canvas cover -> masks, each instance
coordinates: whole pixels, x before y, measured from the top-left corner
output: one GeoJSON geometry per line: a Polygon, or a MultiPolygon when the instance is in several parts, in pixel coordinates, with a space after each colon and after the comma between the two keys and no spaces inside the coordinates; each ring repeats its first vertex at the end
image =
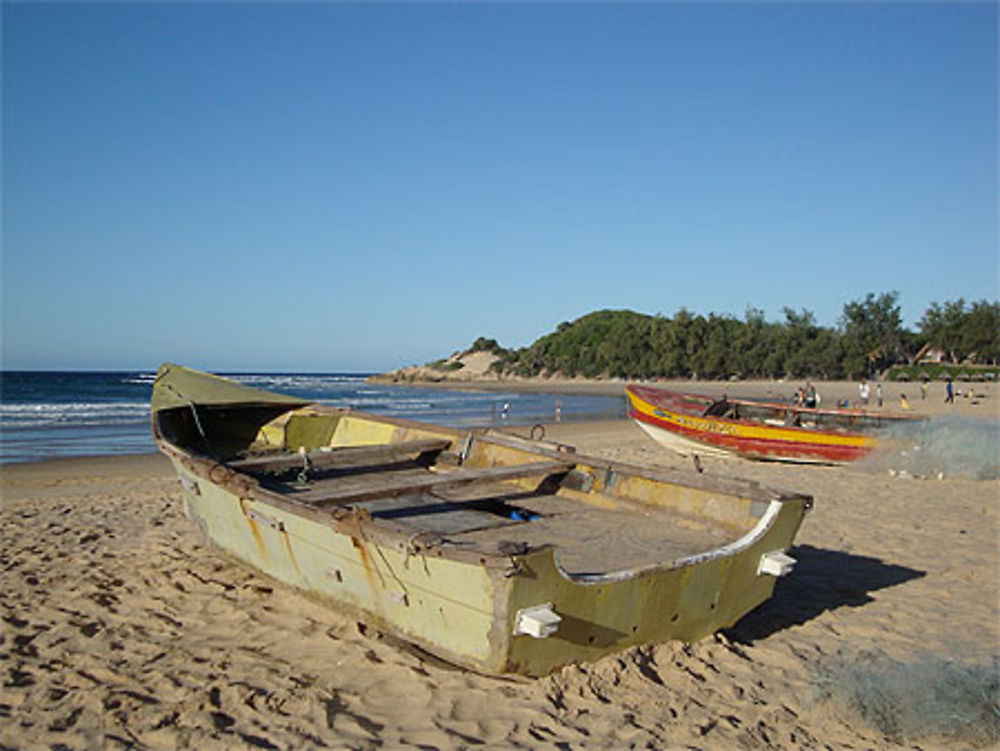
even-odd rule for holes
{"type": "Polygon", "coordinates": [[[151,408],[154,412],[180,407],[189,407],[192,403],[196,405],[215,405],[238,404],[303,406],[312,402],[296,397],[274,393],[237,383],[221,377],[173,364],[167,363],[160,366],[153,390],[151,408]]]}

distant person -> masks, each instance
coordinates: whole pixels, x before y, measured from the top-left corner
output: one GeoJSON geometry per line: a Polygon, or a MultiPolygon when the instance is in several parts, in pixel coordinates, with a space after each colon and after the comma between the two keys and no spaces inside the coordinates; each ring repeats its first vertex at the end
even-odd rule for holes
{"type": "Polygon", "coordinates": [[[807,382],[805,392],[804,402],[806,407],[815,409],[818,406],[819,398],[815,388],[810,382],[807,382]]]}
{"type": "Polygon", "coordinates": [[[883,390],[880,382],[876,386],[876,395],[877,405],[879,408],[883,407],[883,390]]]}
{"type": "Polygon", "coordinates": [[[863,379],[859,386],[859,395],[862,406],[862,408],[866,408],[868,406],[870,394],[870,388],[867,379],[863,379]]]}
{"type": "Polygon", "coordinates": [[[555,409],[554,416],[556,422],[561,422],[562,410],[562,404],[561,400],[556,400],[555,405],[555,409]]]}
{"type": "Polygon", "coordinates": [[[510,410],[510,406],[509,402],[504,402],[501,408],[501,419],[506,420],[509,414],[510,410]]]}
{"type": "Polygon", "coordinates": [[[920,385],[920,392],[922,401],[926,399],[927,391],[927,386],[926,382],[922,381],[920,385]]]}
{"type": "Polygon", "coordinates": [[[911,409],[906,396],[904,392],[900,396],[900,402],[902,410],[906,411],[911,409]]]}
{"type": "Polygon", "coordinates": [[[946,394],[945,403],[954,403],[954,393],[953,384],[950,378],[946,381],[946,394]]]}

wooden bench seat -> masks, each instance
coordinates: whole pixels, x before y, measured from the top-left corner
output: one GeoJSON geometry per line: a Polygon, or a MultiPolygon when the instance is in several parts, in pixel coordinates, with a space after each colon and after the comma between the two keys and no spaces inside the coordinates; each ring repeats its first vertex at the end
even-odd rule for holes
{"type": "Polygon", "coordinates": [[[275,473],[308,467],[310,469],[322,469],[343,468],[387,463],[423,454],[437,453],[447,448],[452,442],[446,439],[426,439],[394,443],[339,447],[324,451],[315,451],[304,454],[290,453],[245,458],[228,462],[228,466],[242,472],[275,473]]]}

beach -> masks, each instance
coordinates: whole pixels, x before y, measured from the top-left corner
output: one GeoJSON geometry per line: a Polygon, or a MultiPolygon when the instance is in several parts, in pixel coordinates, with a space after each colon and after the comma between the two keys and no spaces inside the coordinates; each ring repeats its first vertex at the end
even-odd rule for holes
{"type": "MultiPolygon", "coordinates": [[[[793,574],[779,581],[773,598],[727,631],[693,644],[653,644],[535,679],[499,679],[463,671],[381,635],[359,622],[230,560],[203,543],[183,514],[177,481],[167,461],[155,454],[58,460],[2,467],[0,523],[3,685],[0,689],[0,743],[5,748],[533,748],[769,748],[965,748],[990,742],[973,728],[961,738],[886,733],[837,700],[837,667],[939,660],[985,666],[998,655],[999,481],[946,472],[901,471],[892,458],[846,467],[791,465],[719,457],[701,460],[705,473],[747,478],[816,498],[791,553],[798,562],[793,574]]],[[[612,460],[663,467],[691,466],[690,460],[668,453],[628,421],[546,423],[545,437],[612,460]]],[[[956,384],[963,394],[946,406],[943,384],[933,383],[923,400],[916,384],[884,384],[884,410],[898,410],[903,392],[915,413],[980,422],[998,417],[997,385],[956,384]],[[969,385],[982,396],[964,396],[969,385]]],[[[736,396],[788,396],[800,384],[688,383],[689,390],[736,396]]],[[[857,384],[817,384],[826,406],[857,397],[857,384]]],[[[559,382],[533,386],[615,393],[624,384],[559,382]]]]}

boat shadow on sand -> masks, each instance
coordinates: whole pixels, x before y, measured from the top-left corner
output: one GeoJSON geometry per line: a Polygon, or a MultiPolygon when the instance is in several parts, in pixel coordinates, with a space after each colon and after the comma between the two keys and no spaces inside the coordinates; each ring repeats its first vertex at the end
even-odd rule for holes
{"type": "Polygon", "coordinates": [[[798,561],[793,573],[777,582],[772,598],[761,605],[723,633],[732,641],[743,644],[749,644],[792,626],[802,625],[826,612],[845,606],[859,607],[873,601],[871,592],[895,586],[925,576],[926,572],[898,565],[886,563],[879,559],[805,545],[793,547],[788,553],[798,561]]]}

